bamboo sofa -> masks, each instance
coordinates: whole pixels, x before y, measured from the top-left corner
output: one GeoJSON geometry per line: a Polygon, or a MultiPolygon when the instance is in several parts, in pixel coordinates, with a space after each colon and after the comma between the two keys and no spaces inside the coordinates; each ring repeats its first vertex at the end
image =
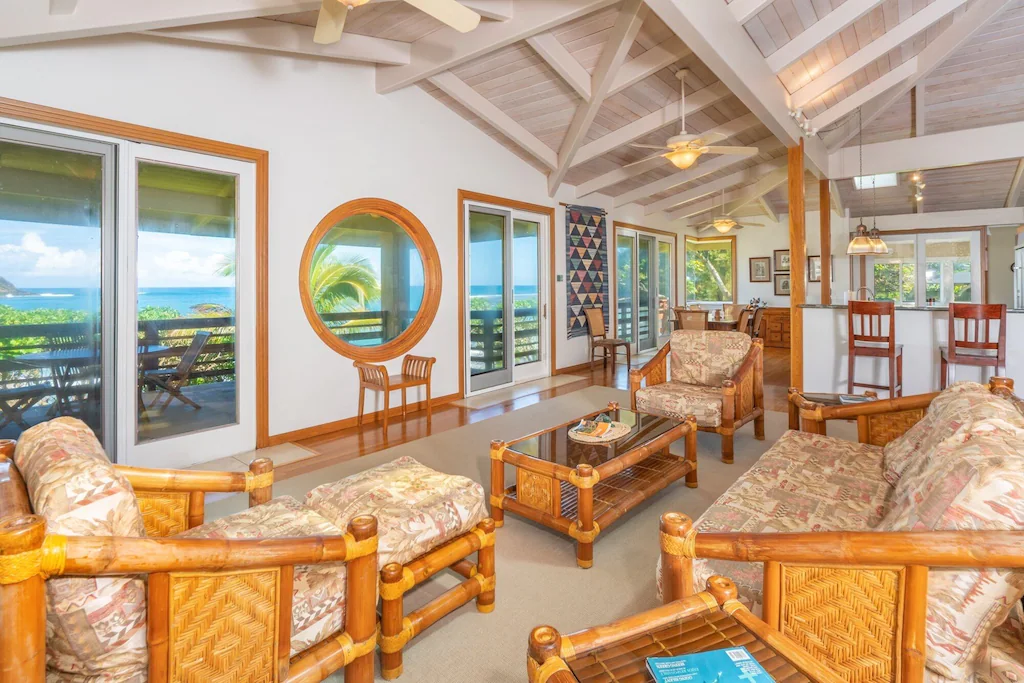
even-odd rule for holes
{"type": "Polygon", "coordinates": [[[732,463],[734,458],[733,436],[738,428],[753,420],[756,440],[764,440],[763,365],[763,339],[753,339],[743,332],[678,330],[672,333],[670,340],[642,368],[630,370],[630,389],[632,409],[682,420],[694,414],[699,431],[718,433],[722,438],[721,456],[724,463],[732,463]]]}
{"type": "Polygon", "coordinates": [[[1003,683],[1024,680],[1024,637],[1019,603],[1024,592],[1024,403],[1012,393],[1012,381],[995,377],[987,386],[963,382],[942,392],[833,407],[810,403],[791,391],[794,420],[804,419],[805,432],[789,431],[695,522],[676,512],[662,515],[658,587],[666,603],[689,596],[712,575],[729,576],[737,585],[741,600],[760,613],[766,623],[792,638],[848,681],[989,681],[1003,683]],[[857,420],[859,444],[823,435],[827,420],[857,420]]]}

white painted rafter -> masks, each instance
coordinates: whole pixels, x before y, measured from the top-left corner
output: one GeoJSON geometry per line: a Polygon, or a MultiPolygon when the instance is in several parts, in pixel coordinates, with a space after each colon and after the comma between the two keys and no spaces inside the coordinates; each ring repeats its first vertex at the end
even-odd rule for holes
{"type": "MultiPolygon", "coordinates": [[[[863,125],[866,126],[928,76],[983,27],[1015,2],[1013,0],[977,0],[962,16],[954,22],[917,54],[918,67],[916,73],[897,87],[889,90],[882,96],[877,98],[864,108],[862,112],[863,125]]],[[[829,150],[838,150],[858,132],[858,117],[852,117],[825,136],[825,144],[829,150]]]]}
{"type": "Polygon", "coordinates": [[[777,223],[779,222],[777,214],[767,200],[762,196],[757,199],[757,203],[766,217],[773,222],[777,223]]]}
{"type": "Polygon", "coordinates": [[[343,33],[339,42],[328,45],[320,45],[313,42],[314,28],[306,26],[264,19],[246,19],[235,21],[141,32],[147,35],[168,39],[230,46],[338,60],[366,62],[393,65],[409,64],[410,50],[408,43],[348,33],[343,33]]]}
{"type": "Polygon", "coordinates": [[[558,166],[548,177],[548,195],[553,196],[565,177],[577,152],[581,146],[602,104],[613,86],[615,77],[628,56],[628,52],[648,13],[648,7],[640,0],[626,0],[622,7],[605,43],[592,76],[591,99],[578,106],[560,147],[558,155],[558,166]]]}
{"type": "Polygon", "coordinates": [[[388,93],[414,84],[435,74],[452,69],[463,63],[591,13],[616,4],[616,0],[516,0],[512,18],[504,22],[482,22],[473,32],[462,34],[449,27],[441,28],[411,44],[412,56],[410,64],[396,67],[377,67],[376,86],[378,93],[388,93]]]}
{"type": "Polygon", "coordinates": [[[772,3],[775,0],[734,0],[727,5],[729,9],[737,22],[741,24],[745,23],[751,19],[772,3]]]}
{"type": "Polygon", "coordinates": [[[534,50],[584,101],[589,101],[591,94],[591,75],[551,32],[545,32],[527,38],[527,42],[534,50]]]}
{"type": "MultiPolygon", "coordinates": [[[[574,167],[603,155],[611,151],[679,121],[679,102],[675,102],[615,130],[597,139],[583,145],[578,152],[572,163],[574,167]]],[[[728,88],[720,81],[689,94],[686,98],[686,116],[689,116],[724,99],[730,95],[728,88]]]]}
{"type": "MultiPolygon", "coordinates": [[[[513,0],[460,0],[461,4],[479,14],[484,18],[499,21],[506,21],[512,18],[514,10],[514,4],[513,0]]],[[[379,4],[387,2],[397,2],[402,0],[373,0],[374,4],[379,4]]]]}
{"type": "Polygon", "coordinates": [[[625,62],[619,70],[606,97],[616,94],[673,64],[689,54],[690,50],[683,45],[676,36],[674,36],[658,44],[631,60],[625,62]]]}
{"type": "Polygon", "coordinates": [[[451,72],[444,72],[430,77],[428,80],[462,105],[483,119],[536,158],[549,168],[554,169],[557,165],[557,158],[555,152],[500,109],[451,72]]]}
{"type": "Polygon", "coordinates": [[[768,173],[779,168],[786,163],[786,158],[781,159],[744,169],[731,174],[700,185],[683,192],[658,201],[646,206],[645,211],[647,215],[660,211],[676,210],[683,205],[701,199],[717,192],[731,188],[738,185],[752,183],[768,173]]]}
{"type": "Polygon", "coordinates": [[[829,194],[831,206],[838,215],[843,216],[845,215],[845,210],[840,192],[838,186],[834,180],[829,180],[829,185],[830,189],[829,194]]]}
{"type": "Polygon", "coordinates": [[[77,7],[77,0],[49,0],[49,13],[52,15],[68,15],[73,14],[77,7]]]}
{"type": "Polygon", "coordinates": [[[793,93],[792,98],[794,107],[803,107],[873,63],[929,27],[957,8],[965,4],[968,0],[937,0],[869,43],[793,93]]]}
{"type": "Polygon", "coordinates": [[[815,117],[811,121],[812,128],[819,129],[828,126],[861,107],[888,90],[914,76],[918,68],[918,62],[916,56],[861,88],[815,117]]]}
{"type": "Polygon", "coordinates": [[[778,73],[863,16],[882,3],[883,0],[847,0],[840,5],[766,58],[768,66],[774,73],[778,73]]]}
{"type": "MultiPolygon", "coordinates": [[[[788,168],[778,168],[769,172],[751,184],[726,193],[724,215],[731,215],[740,209],[764,196],[787,181],[788,173],[788,168]]],[[[705,201],[695,204],[691,204],[667,215],[670,220],[676,220],[688,218],[712,211],[722,212],[722,199],[711,198],[705,201]]]]}
{"type": "Polygon", "coordinates": [[[1004,204],[1004,208],[1016,207],[1019,201],[1022,189],[1022,178],[1024,178],[1024,157],[1018,163],[1004,204]]]}

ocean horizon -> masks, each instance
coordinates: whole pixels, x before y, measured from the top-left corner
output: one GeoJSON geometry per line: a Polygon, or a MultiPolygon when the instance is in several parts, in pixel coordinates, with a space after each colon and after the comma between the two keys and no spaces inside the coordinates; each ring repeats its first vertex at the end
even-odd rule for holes
{"type": "MultiPolygon", "coordinates": [[[[7,306],[20,311],[43,309],[51,310],[94,311],[99,307],[99,288],[18,288],[23,294],[0,295],[0,306],[7,306]]],[[[138,291],[138,305],[140,309],[146,307],[166,307],[177,311],[179,315],[185,315],[195,306],[203,304],[212,304],[235,310],[235,289],[231,287],[144,287],[138,291]]]]}

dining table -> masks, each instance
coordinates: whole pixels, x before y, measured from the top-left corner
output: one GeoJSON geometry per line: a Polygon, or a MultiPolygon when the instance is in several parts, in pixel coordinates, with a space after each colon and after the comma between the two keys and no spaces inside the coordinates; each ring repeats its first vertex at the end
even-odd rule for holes
{"type": "Polygon", "coordinates": [[[733,331],[738,329],[739,320],[736,318],[723,317],[717,320],[709,315],[707,322],[707,326],[709,330],[722,331],[733,331]]]}

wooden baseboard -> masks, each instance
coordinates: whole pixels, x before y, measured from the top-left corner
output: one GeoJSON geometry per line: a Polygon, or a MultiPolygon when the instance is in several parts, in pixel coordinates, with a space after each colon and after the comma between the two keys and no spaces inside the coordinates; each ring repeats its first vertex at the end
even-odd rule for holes
{"type": "MultiPolygon", "coordinates": [[[[557,375],[572,374],[576,372],[590,370],[591,362],[585,362],[577,365],[556,369],[552,374],[553,376],[557,375]]],[[[601,360],[600,358],[596,362],[600,364],[601,360]]]]}
{"type": "MultiPolygon", "coordinates": [[[[357,417],[353,417],[270,436],[268,445],[273,446],[303,439],[316,437],[357,426],[357,417]]],[[[459,392],[447,395],[433,398],[432,403],[434,409],[462,398],[459,392]]],[[[382,411],[375,411],[370,413],[365,413],[363,418],[364,426],[369,427],[376,427],[371,423],[382,418],[382,411]]],[[[408,404],[408,412],[412,413],[426,408],[425,400],[408,404]]],[[[392,406],[390,410],[390,419],[401,418],[401,404],[396,407],[392,406]]]]}

